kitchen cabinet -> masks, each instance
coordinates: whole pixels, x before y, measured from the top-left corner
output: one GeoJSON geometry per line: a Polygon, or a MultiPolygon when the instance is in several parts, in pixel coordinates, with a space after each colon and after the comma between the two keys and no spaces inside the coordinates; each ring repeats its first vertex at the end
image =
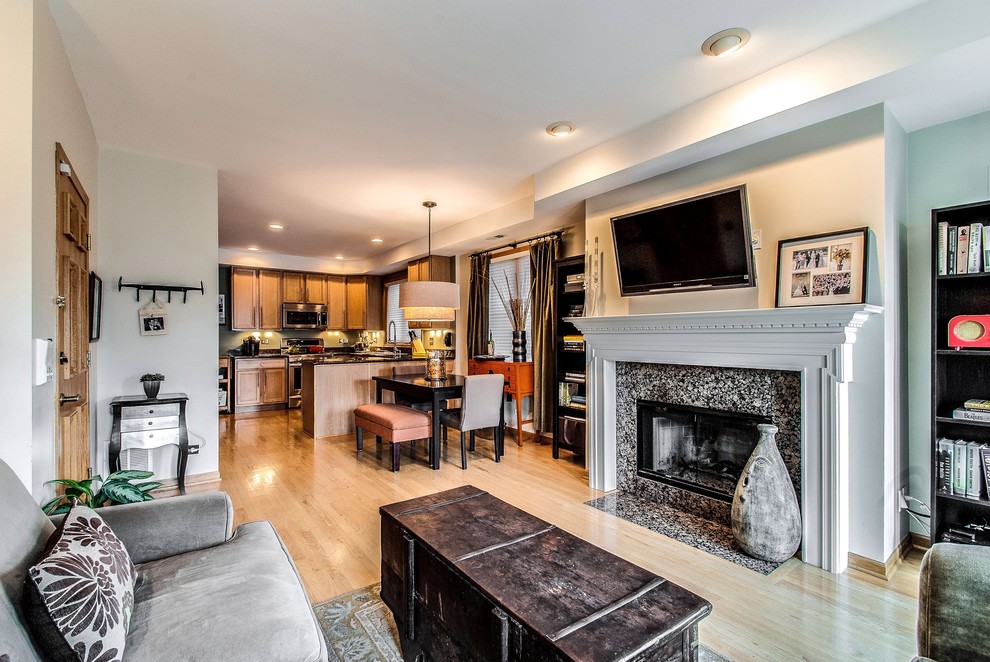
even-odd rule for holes
{"type": "Polygon", "coordinates": [[[455,282],[454,261],[454,257],[436,256],[432,256],[429,258],[423,258],[408,263],[407,276],[409,281],[423,281],[427,280],[449,282],[455,282]]]}
{"type": "Polygon", "coordinates": [[[383,282],[380,276],[347,276],[346,281],[346,328],[350,330],[365,330],[369,329],[380,330],[384,329],[383,316],[383,282]]]}
{"type": "MultiPolygon", "coordinates": [[[[435,256],[409,262],[407,266],[407,281],[425,281],[456,282],[453,257],[435,256]]],[[[407,323],[409,329],[445,329],[453,326],[454,322],[423,322],[411,321],[407,323]]]]}
{"type": "Polygon", "coordinates": [[[292,303],[327,304],[327,278],[326,274],[316,273],[290,272],[283,272],[282,280],[283,292],[283,302],[292,303]]]}
{"type": "Polygon", "coordinates": [[[231,329],[236,330],[245,330],[266,329],[277,330],[281,328],[282,272],[275,270],[234,267],[231,270],[231,329]]]}
{"type": "Polygon", "coordinates": [[[220,413],[231,413],[231,382],[231,358],[228,356],[220,356],[218,364],[218,408],[220,413]]]}
{"type": "Polygon", "coordinates": [[[287,358],[237,358],[234,363],[234,373],[235,383],[234,392],[235,412],[284,407],[288,402],[287,358]]]}
{"type": "Polygon", "coordinates": [[[346,328],[347,309],[346,284],[345,276],[327,275],[326,279],[328,294],[328,328],[334,330],[342,330],[346,328]]]}

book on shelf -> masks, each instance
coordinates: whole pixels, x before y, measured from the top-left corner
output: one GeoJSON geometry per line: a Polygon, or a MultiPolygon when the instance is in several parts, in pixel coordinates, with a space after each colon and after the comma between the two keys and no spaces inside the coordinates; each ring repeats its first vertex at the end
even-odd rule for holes
{"type": "Polygon", "coordinates": [[[982,272],[990,272],[990,224],[983,227],[982,232],[983,259],[982,272]]]}
{"type": "Polygon", "coordinates": [[[978,451],[979,458],[982,469],[984,489],[984,493],[990,498],[990,447],[985,444],[978,451]]]}
{"type": "Polygon", "coordinates": [[[946,275],[948,266],[947,260],[948,242],[948,222],[942,221],[937,224],[937,275],[946,275]]]}
{"type": "Polygon", "coordinates": [[[970,225],[969,238],[969,259],[967,273],[979,273],[982,269],[982,260],[983,250],[982,246],[983,232],[983,223],[976,222],[970,225]]]}
{"type": "Polygon", "coordinates": [[[982,445],[974,441],[970,441],[966,446],[966,455],[967,483],[965,497],[972,499],[979,499],[981,495],[981,467],[979,451],[982,445]]]}
{"type": "Polygon", "coordinates": [[[952,418],[982,422],[990,422],[990,411],[986,411],[979,409],[959,407],[952,411],[952,418]]]}
{"type": "Polygon", "coordinates": [[[949,226],[948,231],[947,260],[947,274],[956,274],[957,241],[957,234],[958,228],[955,226],[949,226]]]}
{"type": "Polygon", "coordinates": [[[579,273],[577,274],[568,274],[565,278],[565,284],[583,283],[585,279],[584,273],[579,273]]]}
{"type": "Polygon", "coordinates": [[[963,274],[967,273],[968,267],[969,238],[970,228],[966,224],[957,228],[957,236],[956,268],[954,273],[959,274],[963,274]]]}
{"type": "Polygon", "coordinates": [[[580,385],[578,384],[566,382],[560,382],[558,385],[558,403],[562,406],[571,406],[574,398],[578,393],[580,385]]]}
{"type": "Polygon", "coordinates": [[[954,444],[952,440],[943,437],[937,440],[936,451],[936,490],[943,493],[952,494],[952,475],[954,444]]]}
{"type": "Polygon", "coordinates": [[[969,410],[984,411],[990,412],[990,400],[978,399],[967,399],[964,404],[964,408],[969,410]]]}
{"type": "Polygon", "coordinates": [[[965,496],[966,492],[966,484],[968,473],[966,465],[966,441],[961,439],[954,442],[952,480],[952,494],[958,496],[965,496]]]}

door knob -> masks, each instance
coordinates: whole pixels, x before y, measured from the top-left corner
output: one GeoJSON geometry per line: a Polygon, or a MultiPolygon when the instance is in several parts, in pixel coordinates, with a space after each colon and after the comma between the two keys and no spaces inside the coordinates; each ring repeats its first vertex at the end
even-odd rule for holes
{"type": "Polygon", "coordinates": [[[78,394],[74,395],[68,396],[64,394],[59,394],[59,404],[62,405],[72,402],[79,402],[81,399],[81,395],[78,394]]]}

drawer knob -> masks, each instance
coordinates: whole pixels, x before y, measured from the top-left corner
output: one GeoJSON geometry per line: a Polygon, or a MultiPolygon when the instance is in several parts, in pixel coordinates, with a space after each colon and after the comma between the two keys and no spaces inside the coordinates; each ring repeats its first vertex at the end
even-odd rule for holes
{"type": "Polygon", "coordinates": [[[154,409],[150,409],[149,412],[149,414],[153,414],[155,411],[154,409]]]}
{"type": "Polygon", "coordinates": [[[153,433],[152,433],[148,435],[148,439],[153,438],[153,433]]]}

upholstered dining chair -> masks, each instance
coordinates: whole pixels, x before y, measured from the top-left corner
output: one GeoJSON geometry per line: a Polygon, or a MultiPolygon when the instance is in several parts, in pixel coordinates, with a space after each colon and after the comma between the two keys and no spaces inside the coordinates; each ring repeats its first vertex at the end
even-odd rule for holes
{"type": "Polygon", "coordinates": [[[470,375],[464,378],[463,393],[460,407],[440,412],[440,421],[443,428],[443,442],[447,441],[449,427],[460,430],[461,456],[462,469],[467,469],[467,459],[465,433],[470,435],[470,450],[475,451],[475,431],[484,428],[494,428],[495,461],[499,462],[503,451],[504,433],[503,393],[504,383],[504,375],[499,374],[470,375]]]}

